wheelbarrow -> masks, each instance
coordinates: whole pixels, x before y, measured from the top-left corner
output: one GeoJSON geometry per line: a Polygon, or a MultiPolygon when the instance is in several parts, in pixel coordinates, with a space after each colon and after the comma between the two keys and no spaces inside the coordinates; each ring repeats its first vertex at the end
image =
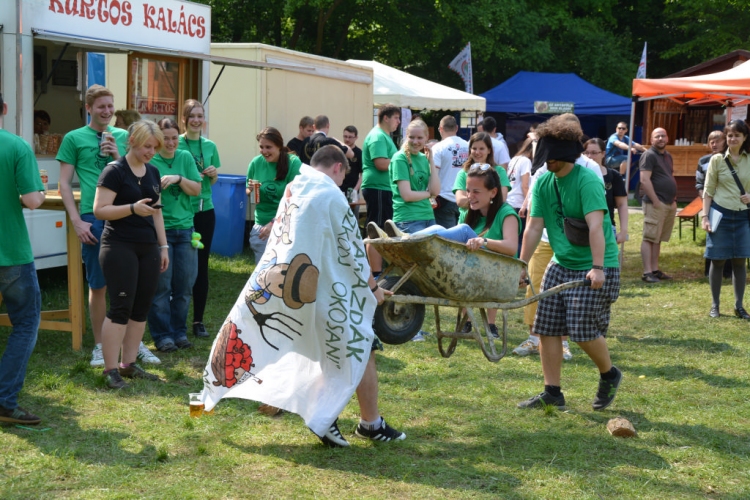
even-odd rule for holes
{"type": "Polygon", "coordinates": [[[521,273],[527,264],[518,259],[484,249],[468,251],[465,245],[436,235],[425,235],[410,235],[400,238],[378,238],[364,240],[376,249],[388,264],[378,281],[380,286],[393,292],[376,311],[374,319],[374,330],[382,342],[395,345],[404,343],[412,339],[422,326],[426,305],[433,305],[435,313],[436,336],[440,353],[446,359],[454,353],[459,339],[476,341],[489,361],[496,362],[503,358],[507,351],[507,335],[508,311],[523,307],[564,290],[588,284],[586,280],[568,282],[542,292],[521,300],[516,300],[521,273]],[[445,331],[441,329],[439,306],[458,308],[455,331],[445,331]],[[497,339],[490,332],[486,309],[496,309],[502,313],[502,333],[497,339]],[[469,333],[461,331],[467,319],[473,327],[469,333]],[[478,309],[482,322],[477,322],[473,309],[478,309]],[[502,341],[502,348],[498,353],[496,341],[502,341]],[[401,275],[392,275],[398,269],[401,275]],[[443,339],[449,339],[446,346],[443,339]]]}

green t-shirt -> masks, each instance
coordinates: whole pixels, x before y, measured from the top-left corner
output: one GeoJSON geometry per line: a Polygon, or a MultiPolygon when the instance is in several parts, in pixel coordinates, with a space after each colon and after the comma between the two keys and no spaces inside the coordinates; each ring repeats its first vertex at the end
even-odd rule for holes
{"type": "Polygon", "coordinates": [[[284,180],[275,180],[277,172],[277,162],[269,162],[261,155],[256,156],[249,164],[247,172],[247,180],[252,179],[261,183],[260,192],[260,200],[255,209],[255,224],[267,225],[275,216],[280,202],[284,194],[287,184],[291,182],[300,172],[300,168],[302,164],[301,160],[294,154],[288,154],[289,162],[289,167],[288,172],[284,180]]]}
{"type": "Polygon", "coordinates": [[[391,137],[382,129],[376,125],[368,134],[363,142],[362,153],[363,180],[360,188],[376,189],[390,191],[391,189],[389,171],[380,171],[375,167],[374,160],[378,158],[382,158],[391,159],[398,151],[391,137]]]}
{"type": "Polygon", "coordinates": [[[562,212],[560,208],[555,190],[555,183],[557,183],[566,217],[584,219],[586,214],[599,210],[603,211],[604,220],[602,227],[605,243],[604,267],[619,267],[617,243],[607,217],[608,211],[604,190],[601,181],[594,172],[576,164],[568,175],[558,178],[551,172],[544,173],[535,184],[532,197],[531,217],[543,218],[550,244],[555,254],[553,260],[561,266],[571,270],[589,270],[593,264],[591,248],[571,244],[564,233],[562,212]]]}
{"type": "Polygon", "coordinates": [[[35,156],[29,144],[19,137],[4,130],[0,129],[0,181],[0,236],[0,266],[14,266],[28,264],[34,260],[33,254],[19,196],[36,191],[43,191],[44,187],[41,180],[35,156]]]}
{"type": "MultiPolygon", "coordinates": [[[[114,160],[111,156],[103,157],[99,156],[100,146],[100,138],[97,131],[89,126],[85,126],[65,134],[55,160],[73,165],[80,182],[81,195],[80,210],[81,214],[93,213],[93,205],[98,179],[105,166],[114,160]]],[[[112,133],[115,139],[120,155],[126,154],[128,137],[127,131],[114,127],[108,126],[107,132],[112,133]]]]}
{"type": "MultiPolygon", "coordinates": [[[[191,196],[184,192],[179,184],[172,184],[161,191],[161,202],[164,206],[162,212],[166,229],[189,229],[193,227],[193,210],[191,196]]],[[[159,170],[160,176],[173,175],[181,175],[186,179],[200,183],[201,179],[193,158],[189,153],[181,150],[176,150],[173,159],[163,159],[160,154],[155,155],[150,162],[154,166],[159,170]]]]}
{"type": "MultiPolygon", "coordinates": [[[[518,234],[521,235],[521,219],[512,207],[508,203],[503,203],[487,233],[482,236],[486,238],[499,241],[504,239],[503,232],[503,224],[505,219],[510,216],[514,216],[518,223],[518,234]]],[[[484,230],[486,222],[486,217],[480,217],[476,224],[472,229],[479,235],[484,230]]],[[[468,211],[459,216],[459,223],[464,223],[468,211]]],[[[514,256],[518,257],[517,252],[514,256]]]]}
{"type": "Polygon", "coordinates": [[[406,155],[403,151],[398,151],[391,159],[389,168],[390,186],[393,202],[393,222],[400,222],[434,220],[434,213],[429,198],[414,202],[405,202],[401,196],[396,182],[404,180],[408,180],[413,191],[428,191],[430,176],[430,166],[429,161],[423,153],[411,154],[411,167],[409,164],[406,155]]]}
{"type": "MultiPolygon", "coordinates": [[[[458,173],[454,182],[453,189],[454,193],[459,190],[466,191],[466,182],[468,174],[467,170],[462,168],[458,173]]],[[[512,187],[506,172],[505,168],[497,164],[494,168],[498,174],[501,186],[505,186],[509,191],[512,187]]],[[[463,216],[467,212],[468,208],[459,207],[459,216],[463,216]]]]}
{"type": "MultiPolygon", "coordinates": [[[[183,134],[179,138],[179,142],[178,149],[186,151],[192,155],[198,171],[200,174],[206,168],[212,166],[218,169],[221,165],[218,151],[214,142],[201,136],[199,141],[187,140],[183,134]]],[[[194,212],[205,211],[213,209],[211,177],[205,175],[202,180],[202,186],[200,196],[191,197],[194,212]]]]}

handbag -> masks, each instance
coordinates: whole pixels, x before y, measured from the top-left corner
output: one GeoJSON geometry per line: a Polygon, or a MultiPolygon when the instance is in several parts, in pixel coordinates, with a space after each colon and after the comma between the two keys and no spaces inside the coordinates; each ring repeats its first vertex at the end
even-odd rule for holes
{"type": "MultiPolygon", "coordinates": [[[[746,193],[742,184],[738,177],[736,172],[728,158],[725,155],[724,159],[733,177],[733,178],[739,189],[741,196],[746,194],[746,193]]],[[[750,204],[747,204],[748,208],[749,209],[745,211],[750,222],[750,204]]]]}
{"type": "Polygon", "coordinates": [[[565,216],[563,206],[557,184],[556,180],[553,180],[558,201],[562,212],[564,224],[564,233],[569,242],[575,245],[587,247],[590,246],[589,233],[589,229],[585,219],[574,218],[565,216]]]}

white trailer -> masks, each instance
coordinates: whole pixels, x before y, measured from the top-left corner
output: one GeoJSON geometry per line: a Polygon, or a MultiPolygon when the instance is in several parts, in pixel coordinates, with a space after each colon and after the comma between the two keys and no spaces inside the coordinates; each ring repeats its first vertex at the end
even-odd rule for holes
{"type": "MultiPolygon", "coordinates": [[[[87,123],[83,99],[86,88],[93,83],[104,84],[114,90],[116,109],[138,109],[145,118],[171,117],[181,121],[181,103],[188,97],[206,101],[209,90],[209,63],[264,69],[286,69],[282,66],[260,61],[242,61],[210,56],[211,8],[205,5],[179,0],[0,0],[0,89],[9,108],[3,127],[34,145],[34,109],[44,109],[51,117],[50,133],[62,135],[87,123]]],[[[66,265],[66,220],[63,212],[37,210],[25,211],[38,269],[66,265]]],[[[50,192],[56,192],[60,166],[53,154],[37,154],[38,168],[47,170],[50,192]]]]}

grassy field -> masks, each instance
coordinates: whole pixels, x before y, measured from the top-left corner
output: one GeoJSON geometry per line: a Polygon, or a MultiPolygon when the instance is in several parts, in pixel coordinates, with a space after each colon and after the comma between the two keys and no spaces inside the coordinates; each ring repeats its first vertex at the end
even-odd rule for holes
{"type": "MultiPolygon", "coordinates": [[[[136,382],[130,390],[115,393],[104,389],[99,370],[88,367],[92,338],[86,335],[83,352],[72,352],[69,335],[42,330],[30,365],[20,403],[45,419],[38,428],[1,427],[0,446],[4,449],[0,474],[0,498],[335,498],[688,499],[735,499],[750,498],[750,393],[748,324],[725,314],[733,309],[731,283],[725,281],[723,318],[709,319],[710,296],[702,261],[703,234],[696,243],[686,233],[663,246],[662,269],[677,279],[654,286],[642,282],[639,256],[641,216],[631,216],[631,241],[627,243],[621,297],[614,306],[608,340],[614,362],[625,372],[615,404],[601,413],[590,409],[597,385],[596,367],[573,345],[574,358],[563,366],[563,387],[569,407],[567,412],[517,411],[515,404],[543,389],[539,357],[520,358],[510,355],[494,365],[485,360],[476,346],[464,341],[450,360],[440,358],[434,336],[424,342],[388,347],[378,357],[382,414],[409,437],[403,443],[377,444],[359,440],[352,435],[359,416],[355,399],[343,412],[339,426],[353,445],[348,449],[326,449],[295,414],[272,419],[258,413],[255,401],[223,400],[212,417],[188,418],[187,394],[201,389],[201,376],[212,343],[198,340],[194,349],[161,356],[163,363],[154,369],[166,383],[136,382]],[[617,415],[630,419],[639,433],[637,439],[612,438],[605,428],[606,422],[617,415]]],[[[216,332],[252,269],[252,259],[246,255],[233,259],[214,258],[211,262],[211,293],[206,324],[216,332]]],[[[41,276],[45,308],[65,300],[65,274],[45,271],[41,276]]],[[[509,350],[527,336],[520,309],[511,313],[509,350]]],[[[4,346],[9,329],[0,328],[0,344],[4,346]]],[[[434,329],[434,318],[428,313],[425,329],[434,329]]]]}

